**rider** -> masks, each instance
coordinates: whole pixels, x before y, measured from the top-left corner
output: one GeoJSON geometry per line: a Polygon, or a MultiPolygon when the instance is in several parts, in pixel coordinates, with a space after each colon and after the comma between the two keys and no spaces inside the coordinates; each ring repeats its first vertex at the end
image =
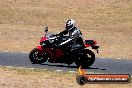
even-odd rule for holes
{"type": "Polygon", "coordinates": [[[83,45],[82,33],[81,32],[75,25],[75,20],[72,19],[68,20],[67,19],[65,26],[65,30],[61,32],[58,34],[55,35],[64,35],[68,34],[67,39],[59,44],[59,46],[63,46],[62,47],[68,44],[73,45],[71,44],[75,45],[76,44],[83,45]]]}

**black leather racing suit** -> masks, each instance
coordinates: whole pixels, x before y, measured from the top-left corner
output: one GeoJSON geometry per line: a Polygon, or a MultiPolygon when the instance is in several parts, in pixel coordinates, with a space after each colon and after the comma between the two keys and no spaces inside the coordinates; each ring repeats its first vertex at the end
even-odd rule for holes
{"type": "Polygon", "coordinates": [[[73,28],[69,31],[65,30],[59,33],[58,35],[64,35],[68,34],[67,39],[59,44],[58,46],[63,47],[64,47],[70,44],[72,46],[74,46],[78,44],[82,46],[83,45],[83,41],[82,34],[80,30],[77,28],[75,27],[73,28]]]}

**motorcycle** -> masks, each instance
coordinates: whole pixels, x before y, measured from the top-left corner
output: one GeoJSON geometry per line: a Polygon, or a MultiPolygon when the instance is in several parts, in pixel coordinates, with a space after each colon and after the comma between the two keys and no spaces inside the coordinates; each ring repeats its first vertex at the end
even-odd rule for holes
{"type": "Polygon", "coordinates": [[[35,48],[30,52],[29,57],[30,61],[35,64],[41,64],[47,61],[51,63],[63,63],[68,64],[68,66],[74,62],[77,66],[78,68],[81,64],[82,67],[88,67],[92,65],[94,63],[95,59],[95,54],[89,49],[87,48],[92,47],[92,49],[93,49],[97,50],[97,54],[98,52],[98,51],[99,46],[97,46],[97,42],[94,40],[85,40],[83,43],[83,45],[76,44],[72,45],[72,42],[70,45],[69,43],[62,47],[58,47],[58,44],[62,43],[61,42],[66,40],[67,38],[67,37],[63,35],[55,36],[54,37],[54,33],[48,32],[48,27],[46,27],[44,31],[45,31],[45,36],[43,36],[40,40],[40,45],[35,48]]]}

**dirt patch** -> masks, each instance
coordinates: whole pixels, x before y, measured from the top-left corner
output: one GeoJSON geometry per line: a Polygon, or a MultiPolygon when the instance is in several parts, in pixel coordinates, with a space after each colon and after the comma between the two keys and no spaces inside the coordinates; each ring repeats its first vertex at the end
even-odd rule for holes
{"type": "MultiPolygon", "coordinates": [[[[66,19],[72,18],[76,20],[77,25],[83,33],[85,39],[93,39],[97,40],[97,41],[100,46],[100,54],[96,57],[110,57],[117,58],[115,57],[127,58],[131,59],[132,57],[132,19],[132,0],[75,0],[1,0],[0,5],[0,50],[7,51],[20,51],[24,52],[26,51],[30,52],[35,46],[39,44],[39,40],[44,33],[40,30],[45,26],[49,26],[49,30],[56,33],[64,29],[64,24],[66,19]]],[[[0,87],[3,88],[89,88],[104,88],[102,87],[109,88],[131,88],[132,83],[128,84],[90,84],[82,86],[79,86],[76,82],[75,78],[75,74],[65,74],[53,72],[45,71],[18,69],[11,69],[0,67],[0,87]]]]}
{"type": "Polygon", "coordinates": [[[76,23],[78,27],[79,27],[83,34],[85,39],[93,39],[97,40],[97,41],[100,46],[100,54],[96,56],[99,57],[111,57],[115,58],[118,57],[123,58],[127,58],[131,59],[132,57],[132,24],[132,0],[82,0],[80,3],[80,0],[71,0],[73,1],[65,0],[49,0],[51,1],[45,0],[21,0],[23,1],[17,0],[2,0],[0,3],[0,50],[13,51],[22,51],[22,52],[26,51],[30,52],[35,46],[39,44],[39,40],[43,33],[41,30],[44,26],[49,26],[49,30],[56,33],[57,32],[62,31],[64,28],[64,24],[66,19],[72,18],[76,20],[76,23]]]}
{"type": "Polygon", "coordinates": [[[0,87],[3,88],[86,88],[90,87],[91,88],[105,88],[103,87],[108,88],[131,88],[132,84],[132,83],[126,84],[87,84],[83,86],[78,85],[76,82],[75,75],[77,74],[66,73],[56,72],[44,70],[35,69],[33,70],[25,68],[26,69],[22,68],[24,69],[16,68],[14,68],[0,67],[0,87]]]}

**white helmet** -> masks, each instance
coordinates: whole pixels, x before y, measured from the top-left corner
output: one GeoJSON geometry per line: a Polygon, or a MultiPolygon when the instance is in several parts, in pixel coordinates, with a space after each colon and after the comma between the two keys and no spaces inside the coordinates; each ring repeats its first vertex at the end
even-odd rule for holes
{"type": "Polygon", "coordinates": [[[75,27],[75,20],[71,19],[69,20],[67,20],[66,23],[66,30],[68,30],[68,31],[75,27]]]}

